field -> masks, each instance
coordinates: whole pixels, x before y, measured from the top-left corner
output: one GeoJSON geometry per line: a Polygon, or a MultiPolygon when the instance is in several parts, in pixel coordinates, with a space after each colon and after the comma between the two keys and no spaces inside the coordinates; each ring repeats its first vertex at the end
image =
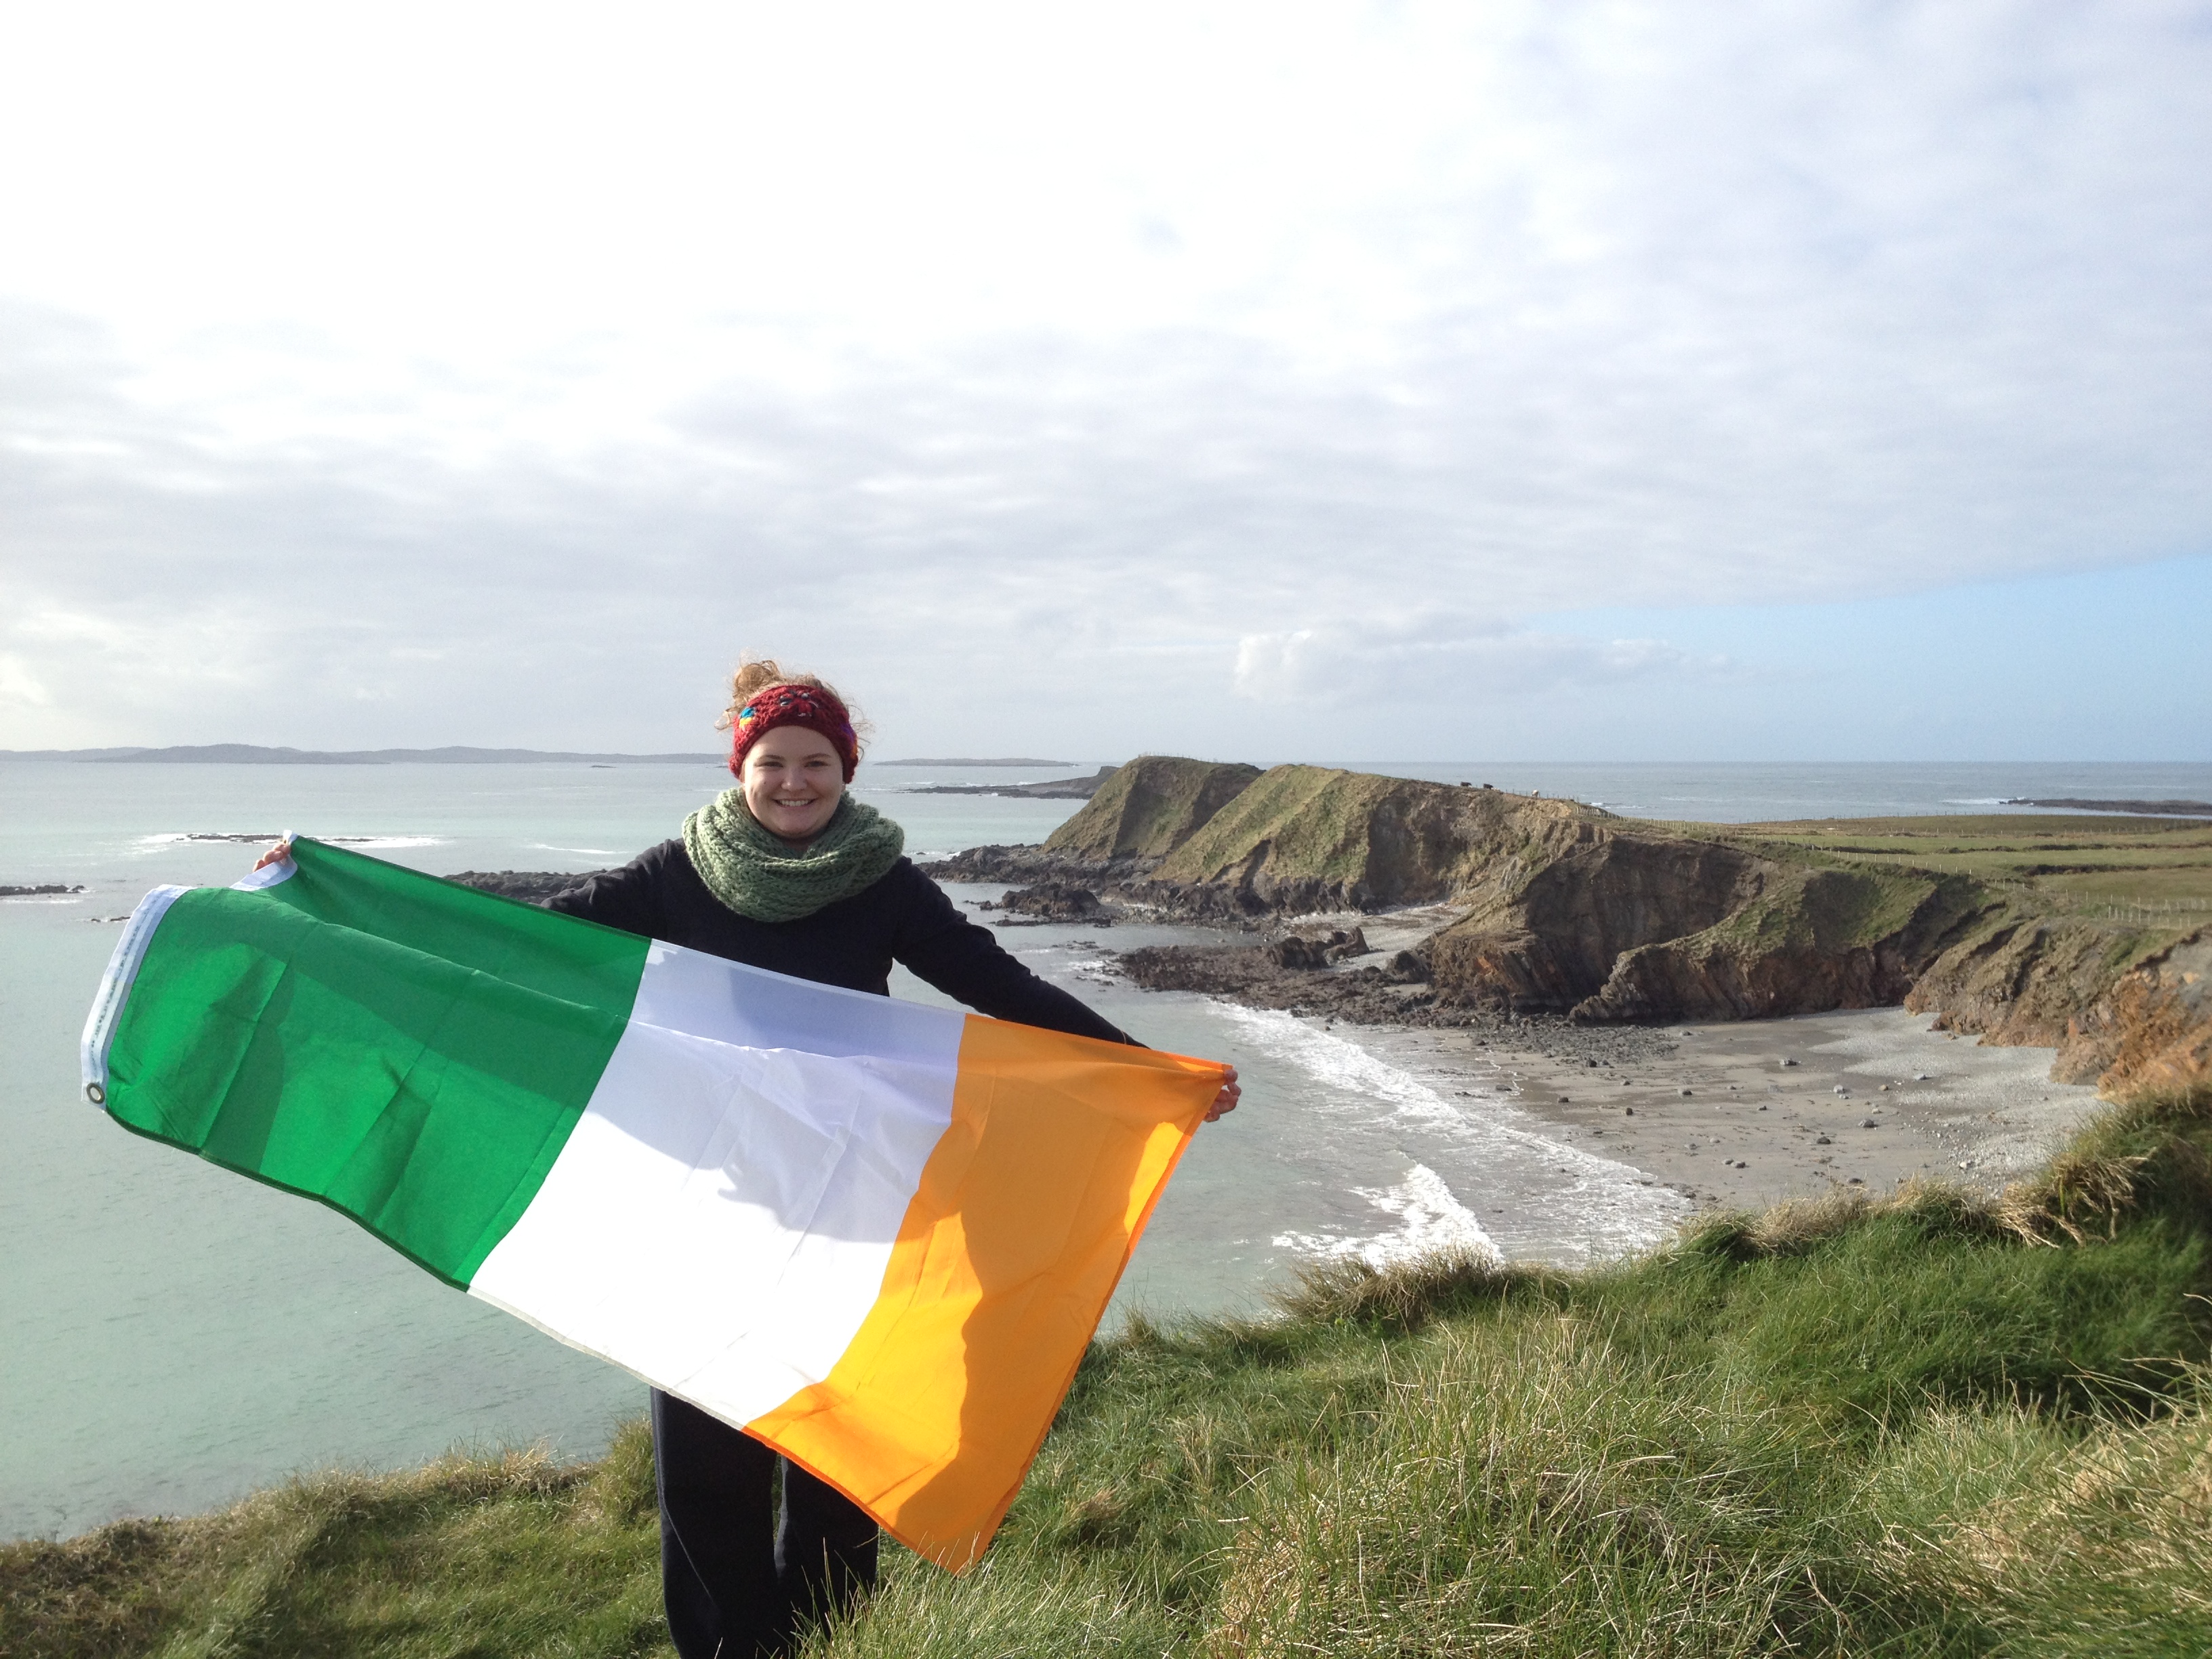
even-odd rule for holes
{"type": "MultiPolygon", "coordinates": [[[[1866,818],[1729,826],[1728,836],[1787,844],[1869,862],[1972,876],[2028,899],[2033,911],[2185,927],[2212,920],[2212,820],[2040,815],[2037,816],[1866,818]]],[[[1711,835],[1711,826],[1672,826],[1711,835]]]]}
{"type": "MultiPolygon", "coordinates": [[[[2034,1183],[1993,1201],[1934,1186],[1717,1218],[1652,1257],[1573,1275],[1439,1261],[1383,1274],[1348,1267],[1307,1281],[1277,1321],[1131,1330],[1092,1352],[999,1543],[979,1569],[957,1580],[894,1552],[872,1604],[808,1647],[819,1659],[1049,1655],[2200,1655],[2212,1649],[2212,1089],[2137,1100],[2095,1125],[2034,1183]]],[[[11,1656],[184,1655],[594,1656],[662,1653],[647,1448],[634,1426],[601,1464],[560,1469],[527,1454],[453,1461],[408,1475],[326,1475],[200,1519],[122,1522],[74,1540],[0,1548],[0,1650],[11,1656]]]]}

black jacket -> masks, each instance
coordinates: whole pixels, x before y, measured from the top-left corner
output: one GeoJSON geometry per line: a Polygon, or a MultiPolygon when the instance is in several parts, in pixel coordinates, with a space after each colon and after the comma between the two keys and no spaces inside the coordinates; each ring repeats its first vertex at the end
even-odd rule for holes
{"type": "Polygon", "coordinates": [[[769,924],[737,915],[714,897],[697,874],[680,839],[651,848],[630,863],[545,901],[549,908],[630,932],[805,980],[888,996],[890,968],[896,960],[936,988],[993,1018],[1114,1042],[1133,1041],[1077,999],[1042,980],[1003,950],[989,932],[963,917],[942,890],[904,858],[864,891],[795,921],[769,924]]]}

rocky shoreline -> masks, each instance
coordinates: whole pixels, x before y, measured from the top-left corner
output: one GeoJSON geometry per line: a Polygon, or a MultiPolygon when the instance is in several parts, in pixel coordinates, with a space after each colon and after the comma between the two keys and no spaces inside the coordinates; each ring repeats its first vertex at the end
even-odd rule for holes
{"type": "MultiPolygon", "coordinates": [[[[1048,890],[1060,908],[1042,917],[1107,925],[1118,915],[1267,931],[1428,911],[1432,923],[1396,947],[1417,955],[1425,992],[1364,981],[1324,988],[1278,974],[1310,971],[1222,952],[1149,955],[1131,964],[1139,979],[1268,1006],[1327,1007],[1346,1018],[1457,1019],[1468,1007],[1607,1025],[1733,1021],[1901,1005],[1997,1043],[2057,1048],[2054,1077],[2118,1090],[2184,1085],[2212,1073],[2212,937],[2197,902],[2098,908],[2051,887],[2212,866],[2212,836],[2188,817],[2117,823],[2106,801],[2104,818],[1874,820],[1739,827],[1626,821],[1580,803],[1310,767],[1256,768],[1165,757],[1141,757],[1108,777],[1088,804],[1039,846],[977,848],[926,868],[943,880],[1008,884],[1015,911],[1048,890]]],[[[1412,967],[1393,958],[1389,979],[1410,981],[1412,967]]]]}
{"type": "Polygon", "coordinates": [[[602,870],[580,872],[499,871],[495,872],[465,871],[444,878],[456,884],[533,904],[576,887],[595,876],[611,872],[602,870]]]}
{"type": "Polygon", "coordinates": [[[1049,780],[1034,783],[973,785],[932,785],[907,787],[899,793],[917,794],[984,796],[1039,799],[1090,799],[1116,769],[1104,766],[1097,774],[1084,777],[1049,780]]]}
{"type": "Polygon", "coordinates": [[[2008,806],[2030,806],[2062,811],[2111,812],[2147,816],[2190,817],[2212,817],[2212,802],[2182,799],[2153,800],[2075,798],[2013,798],[1998,803],[2008,806]]]}

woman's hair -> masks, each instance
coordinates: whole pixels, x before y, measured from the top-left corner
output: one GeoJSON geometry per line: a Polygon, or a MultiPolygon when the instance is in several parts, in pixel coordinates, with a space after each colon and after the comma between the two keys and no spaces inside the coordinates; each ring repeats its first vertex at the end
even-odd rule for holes
{"type": "Polygon", "coordinates": [[[777,684],[803,686],[825,691],[845,705],[855,730],[856,750],[871,734],[871,728],[855,707],[824,679],[808,672],[786,672],[774,659],[744,657],[732,677],[730,699],[725,710],[716,722],[717,729],[726,730],[733,726],[738,713],[757,693],[777,684]]]}

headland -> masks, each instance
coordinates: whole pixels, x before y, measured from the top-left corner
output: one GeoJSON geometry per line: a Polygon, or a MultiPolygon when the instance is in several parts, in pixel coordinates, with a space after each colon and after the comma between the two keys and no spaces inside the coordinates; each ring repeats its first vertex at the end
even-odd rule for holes
{"type": "Polygon", "coordinates": [[[1163,947],[1124,957],[1123,970],[1146,987],[1188,989],[1364,1023],[1461,1025],[1488,1018],[1533,1018],[1591,1027],[1763,1019],[1899,1006],[1990,1043],[2056,1048],[2052,1079],[2117,1092],[2191,1085],[2212,1074],[2212,823],[2191,817],[2069,814],[1850,819],[1725,826],[1628,819],[1572,801],[1308,766],[1255,766],[1145,756],[1112,772],[1083,807],[1039,846],[979,848],[927,867],[941,878],[1006,884],[1006,912],[1105,927],[1128,913],[1249,928],[1250,947],[1163,947]]]}

